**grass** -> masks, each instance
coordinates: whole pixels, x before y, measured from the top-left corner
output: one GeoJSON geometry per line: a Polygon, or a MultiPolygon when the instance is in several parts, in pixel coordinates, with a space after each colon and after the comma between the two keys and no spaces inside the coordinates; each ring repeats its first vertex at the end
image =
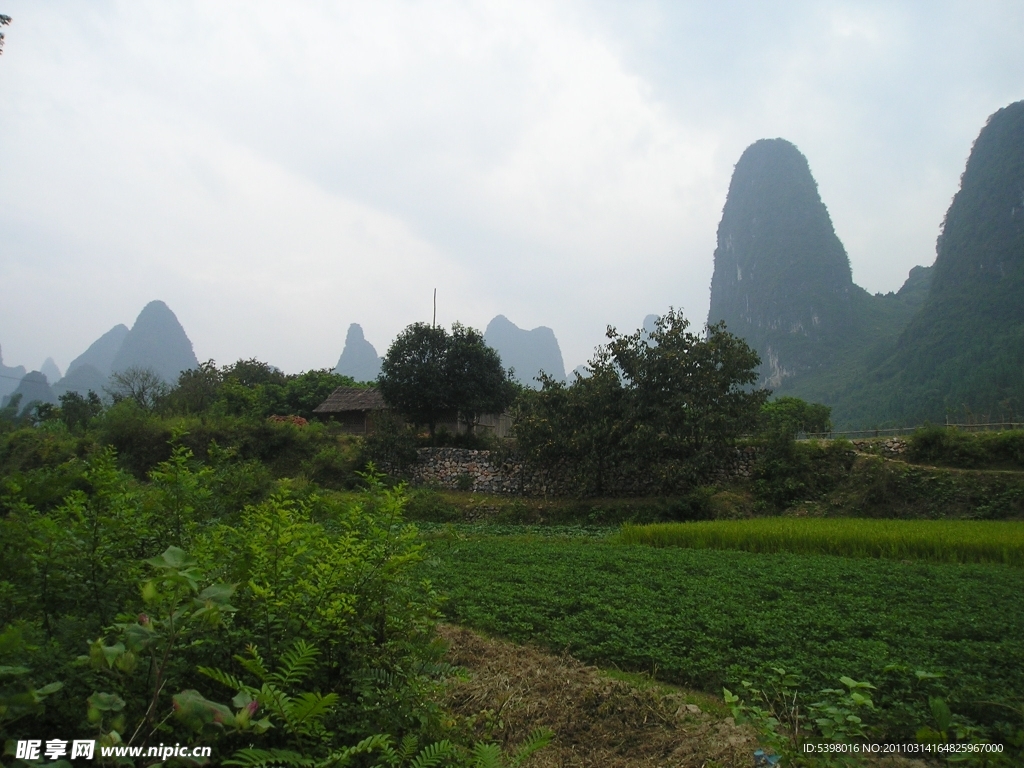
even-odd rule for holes
{"type": "Polygon", "coordinates": [[[771,517],[745,520],[731,520],[623,526],[618,537],[619,543],[666,547],[741,550],[765,554],[792,553],[929,561],[947,563],[997,563],[1024,568],[1024,522],[955,520],[895,520],[887,519],[771,517]]]}

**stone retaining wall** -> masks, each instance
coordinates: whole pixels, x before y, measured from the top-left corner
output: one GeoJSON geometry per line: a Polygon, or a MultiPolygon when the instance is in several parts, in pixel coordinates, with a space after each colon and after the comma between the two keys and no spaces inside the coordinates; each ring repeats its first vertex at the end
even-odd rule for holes
{"type": "Polygon", "coordinates": [[[892,437],[884,439],[855,439],[851,441],[856,450],[864,452],[875,453],[880,453],[884,456],[889,457],[895,457],[903,455],[908,450],[908,441],[899,437],[892,437]]]}
{"type": "MultiPolygon", "coordinates": [[[[521,496],[564,496],[573,494],[574,488],[568,480],[563,466],[555,465],[539,469],[531,469],[519,458],[490,451],[453,448],[422,448],[417,450],[417,461],[403,473],[413,485],[429,485],[448,489],[521,496]]],[[[756,458],[756,447],[735,447],[733,455],[716,473],[715,479],[722,481],[735,477],[749,478],[756,458]]],[[[605,479],[608,495],[642,495],[652,491],[649,478],[622,473],[605,479]]]]}

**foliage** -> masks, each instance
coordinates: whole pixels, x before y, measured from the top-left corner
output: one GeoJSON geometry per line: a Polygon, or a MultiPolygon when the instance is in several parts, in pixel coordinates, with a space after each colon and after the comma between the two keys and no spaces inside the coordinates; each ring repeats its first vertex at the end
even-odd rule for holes
{"type": "Polygon", "coordinates": [[[472,429],[477,417],[484,413],[501,413],[513,400],[516,388],[509,375],[502,367],[499,355],[485,343],[481,333],[455,322],[450,335],[443,327],[414,323],[399,334],[388,350],[382,362],[378,386],[385,400],[414,424],[427,426],[431,437],[435,434],[437,423],[449,414],[457,414],[472,429]]]}
{"type": "Polygon", "coordinates": [[[847,478],[855,460],[855,453],[851,445],[843,440],[823,442],[797,442],[790,431],[778,430],[770,433],[759,449],[752,476],[754,492],[762,507],[771,510],[783,510],[798,501],[818,499],[838,486],[847,478]]]}
{"type": "Polygon", "coordinates": [[[880,737],[913,742],[916,727],[930,719],[925,691],[903,688],[903,678],[886,670],[892,664],[944,673],[945,690],[927,693],[940,696],[968,721],[997,733],[1008,717],[984,701],[1013,706],[1024,684],[1024,618],[1013,607],[1024,584],[1024,570],[998,565],[945,565],[825,556],[625,547],[598,540],[468,537],[433,539],[434,577],[450,596],[445,608],[449,619],[523,642],[537,642],[587,661],[636,670],[656,670],[659,678],[713,691],[742,680],[757,680],[775,666],[800,672],[814,691],[829,686],[839,672],[875,683],[880,737]]]}
{"type": "MultiPolygon", "coordinates": [[[[197,665],[228,669],[232,651],[251,643],[268,669],[283,669],[294,652],[314,661],[311,677],[318,689],[308,693],[339,704],[325,712],[325,728],[336,733],[332,745],[354,743],[368,734],[429,734],[439,729],[440,715],[429,697],[443,671],[433,633],[439,596],[411,570],[421,557],[413,529],[402,522],[403,492],[383,490],[375,477],[366,478],[370,489],[352,500],[322,496],[302,482],[285,483],[274,497],[243,510],[226,509],[230,468],[240,466],[213,445],[213,466],[201,466],[186,446],[178,444],[142,483],[118,469],[113,450],[100,450],[79,464],[80,487],[54,508],[42,513],[25,500],[18,485],[7,482],[0,526],[0,627],[20,619],[28,633],[43,640],[15,666],[50,670],[53,677],[39,682],[26,677],[25,691],[42,697],[56,689],[39,685],[57,679],[65,688],[19,722],[11,735],[45,731],[82,721],[88,699],[91,726],[106,744],[133,743],[202,725],[204,738],[250,730],[260,718],[245,719],[244,707],[220,705],[195,671],[197,665]],[[87,649],[82,638],[98,638],[91,646],[92,671],[84,671],[74,660],[87,649]],[[143,566],[157,571],[153,579],[143,579],[143,566]],[[229,618],[216,624],[204,620],[215,615],[229,618]],[[227,598],[245,613],[228,610],[227,598]],[[322,654],[306,654],[315,645],[322,654]]],[[[281,727],[268,731],[269,747],[289,748],[281,727]]],[[[277,724],[285,713],[268,706],[264,714],[277,724]]]]}
{"type": "Polygon", "coordinates": [[[22,393],[16,393],[10,397],[4,405],[0,408],[0,433],[7,432],[20,426],[27,421],[24,415],[20,415],[21,411],[20,407],[23,397],[22,393]]]}
{"type": "Polygon", "coordinates": [[[708,476],[721,462],[734,439],[752,424],[768,391],[746,389],[756,378],[757,355],[742,341],[726,332],[722,324],[707,327],[705,336],[688,332],[689,323],[679,311],[672,310],[657,320],[653,333],[641,329],[626,337],[609,327],[607,345],[598,349],[588,367],[589,377],[579,377],[570,385],[543,377],[541,391],[525,395],[516,418],[515,436],[521,452],[536,465],[568,464],[581,494],[602,494],[608,477],[623,474],[650,478],[651,489],[664,492],[691,485],[708,476]]]}
{"type": "Polygon", "coordinates": [[[74,391],[66,392],[59,397],[59,418],[67,427],[71,431],[77,433],[83,433],[94,418],[98,417],[103,411],[103,405],[98,395],[90,389],[85,397],[74,391]]]}
{"type": "Polygon", "coordinates": [[[30,650],[23,636],[22,626],[10,625],[0,633],[0,729],[22,718],[43,713],[45,709],[45,701],[47,697],[61,690],[63,684],[59,682],[49,683],[36,689],[31,669],[19,663],[30,650]]]}
{"type": "Polygon", "coordinates": [[[887,520],[855,518],[829,518],[768,517],[734,521],[730,520],[690,523],[663,523],[640,526],[626,525],[622,529],[618,540],[625,544],[639,544],[658,547],[684,547],[696,549],[734,549],[768,554],[781,552],[944,562],[977,563],[998,563],[1024,568],[1024,522],[887,520]]]}
{"type": "Polygon", "coordinates": [[[189,414],[202,413],[210,409],[216,401],[225,378],[225,372],[218,369],[213,359],[199,364],[196,368],[182,371],[174,388],[168,395],[168,408],[174,412],[189,414]]]}
{"type": "Polygon", "coordinates": [[[143,585],[142,594],[147,612],[139,613],[137,617],[123,616],[113,626],[116,642],[108,644],[102,635],[90,644],[88,658],[91,667],[102,674],[107,687],[113,687],[117,692],[95,692],[88,698],[87,719],[96,732],[100,746],[137,745],[148,746],[154,739],[161,738],[165,723],[172,713],[180,720],[192,726],[236,724],[233,714],[214,707],[197,706],[189,697],[171,696],[168,691],[172,657],[190,636],[201,630],[202,625],[216,627],[225,615],[236,610],[228,602],[235,590],[235,585],[213,583],[201,589],[200,585],[205,579],[198,562],[178,547],[170,546],[161,555],[146,560],[155,573],[143,585]]]}
{"type": "Polygon", "coordinates": [[[354,386],[352,379],[325,369],[312,370],[297,374],[286,374],[269,364],[253,358],[218,368],[213,360],[206,361],[195,368],[181,372],[175,385],[159,401],[159,409],[167,415],[203,415],[226,416],[260,419],[276,414],[297,416],[308,420],[313,417],[313,410],[320,404],[339,386],[354,386]]]}
{"type": "Polygon", "coordinates": [[[819,754],[816,747],[858,744],[867,740],[872,734],[862,717],[875,709],[870,693],[876,687],[867,682],[859,682],[847,676],[838,678],[845,688],[826,688],[821,691],[817,702],[804,703],[799,678],[780,667],[774,667],[766,685],[759,687],[749,681],[741,681],[749,702],[727,689],[722,691],[737,723],[751,723],[776,756],[784,759],[787,766],[855,766],[863,764],[862,755],[855,751],[825,751],[819,754]]]}
{"type": "Polygon", "coordinates": [[[919,466],[874,456],[858,456],[849,473],[819,504],[830,514],[857,516],[914,518],[1019,519],[1024,512],[1024,475],[1018,472],[992,471],[967,471],[919,466]]]}
{"type": "Polygon", "coordinates": [[[418,442],[413,428],[405,423],[396,415],[390,411],[384,411],[375,417],[374,430],[363,439],[362,461],[363,465],[372,463],[390,473],[400,473],[416,461],[417,455],[416,451],[418,442]]]}
{"type": "Polygon", "coordinates": [[[315,678],[324,689],[338,692],[341,698],[330,725],[343,739],[360,738],[367,733],[397,733],[424,726],[434,715],[421,704],[433,685],[430,671],[439,651],[432,641],[438,598],[429,585],[410,578],[410,568],[422,558],[414,529],[402,522],[403,490],[386,490],[371,476],[365,497],[355,502],[333,502],[314,493],[304,499],[284,490],[261,504],[245,510],[237,526],[216,526],[202,551],[206,560],[221,563],[221,579],[246,585],[235,600],[262,655],[274,664],[297,637],[317,647],[321,653],[315,678]]]}
{"type": "Polygon", "coordinates": [[[795,397],[783,396],[762,404],[759,417],[759,431],[767,434],[783,433],[794,437],[799,433],[825,433],[831,431],[830,407],[816,403],[810,403],[795,397]]]}
{"type": "Polygon", "coordinates": [[[122,464],[137,477],[144,478],[149,470],[169,457],[172,429],[168,421],[142,406],[133,398],[125,398],[107,409],[98,425],[98,437],[101,444],[110,445],[116,450],[122,464]]]}
{"type": "MultiPolygon", "coordinates": [[[[11,16],[0,14],[0,26],[5,26],[10,24],[12,20],[11,16]]],[[[2,54],[5,36],[3,31],[0,31],[0,54],[2,54]]]]}
{"type": "Polygon", "coordinates": [[[928,425],[914,432],[908,440],[907,458],[917,462],[964,468],[991,468],[1024,469],[1024,430],[1014,430],[991,433],[970,433],[947,427],[928,425]]]}

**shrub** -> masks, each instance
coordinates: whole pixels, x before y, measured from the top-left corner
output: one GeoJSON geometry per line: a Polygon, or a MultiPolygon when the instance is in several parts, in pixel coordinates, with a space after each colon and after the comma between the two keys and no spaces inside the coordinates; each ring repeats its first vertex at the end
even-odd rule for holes
{"type": "Polygon", "coordinates": [[[99,442],[115,447],[121,465],[141,480],[156,465],[170,456],[170,441],[172,432],[168,422],[141,407],[132,399],[125,399],[109,408],[99,419],[99,442]]]}
{"type": "Polygon", "coordinates": [[[949,466],[967,468],[997,467],[1024,468],[1024,431],[1017,430],[994,433],[969,433],[940,426],[927,425],[914,433],[909,439],[907,458],[913,461],[949,466]]]}
{"type": "Polygon", "coordinates": [[[853,464],[855,455],[848,441],[839,440],[822,443],[814,441],[797,443],[788,433],[777,432],[765,442],[758,454],[753,474],[753,484],[754,492],[761,506],[770,510],[781,511],[798,501],[818,499],[835,488],[848,474],[853,464]]]}

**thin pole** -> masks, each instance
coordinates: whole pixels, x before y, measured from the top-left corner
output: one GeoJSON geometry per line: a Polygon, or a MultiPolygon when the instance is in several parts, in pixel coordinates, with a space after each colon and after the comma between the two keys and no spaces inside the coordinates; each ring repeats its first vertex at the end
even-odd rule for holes
{"type": "Polygon", "coordinates": [[[435,288],[433,292],[433,309],[432,328],[436,326],[436,299],[437,289],[435,288]]]}

